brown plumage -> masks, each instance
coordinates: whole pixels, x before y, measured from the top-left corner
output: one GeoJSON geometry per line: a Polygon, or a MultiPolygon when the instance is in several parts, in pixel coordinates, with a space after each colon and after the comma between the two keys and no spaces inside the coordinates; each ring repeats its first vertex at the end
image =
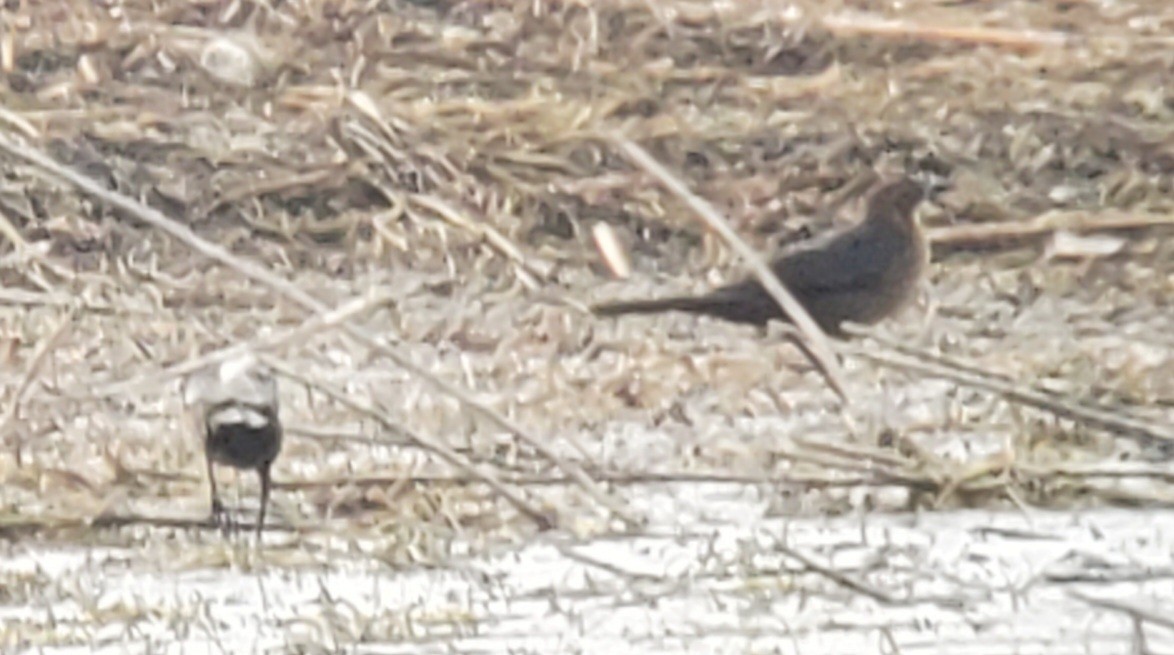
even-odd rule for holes
{"type": "MultiPolygon", "coordinates": [[[[895,312],[913,297],[928,262],[928,247],[923,233],[914,216],[914,210],[925,194],[924,188],[908,177],[880,185],[869,197],[865,218],[850,229],[786,252],[771,263],[772,270],[824,331],[835,336],[844,336],[840,325],[846,321],[871,325],[895,312]]],[[[762,326],[772,319],[786,320],[781,309],[756,278],[720,287],[702,296],[682,296],[659,299],[601,303],[592,308],[600,316],[678,311],[709,315],[729,321],[762,326]]]]}
{"type": "Polygon", "coordinates": [[[235,468],[256,470],[260,479],[261,489],[260,509],[256,528],[258,536],[263,528],[271,485],[270,469],[281,449],[283,432],[278,413],[277,384],[270,370],[259,364],[250,353],[196,373],[188,381],[184,391],[185,401],[198,409],[210,489],[210,501],[213,520],[221,523],[225,509],[219,498],[212,464],[224,464],[235,468]]]}

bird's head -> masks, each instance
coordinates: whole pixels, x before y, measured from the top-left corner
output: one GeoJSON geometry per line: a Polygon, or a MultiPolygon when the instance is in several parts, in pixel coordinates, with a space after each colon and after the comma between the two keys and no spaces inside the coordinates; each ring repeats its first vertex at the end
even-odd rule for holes
{"type": "Polygon", "coordinates": [[[250,350],[202,368],[191,375],[184,383],[182,390],[185,404],[211,406],[231,401],[254,405],[277,406],[277,385],[272,373],[250,350]]]}
{"type": "Polygon", "coordinates": [[[905,223],[912,222],[915,208],[927,195],[927,188],[920,183],[909,177],[903,177],[880,185],[871,195],[868,202],[868,220],[894,220],[905,223]]]}

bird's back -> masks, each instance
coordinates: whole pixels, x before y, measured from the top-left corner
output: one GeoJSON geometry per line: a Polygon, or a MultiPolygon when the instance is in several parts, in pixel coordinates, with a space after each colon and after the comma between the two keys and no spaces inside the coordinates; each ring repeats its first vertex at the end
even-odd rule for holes
{"type": "MultiPolygon", "coordinates": [[[[924,265],[924,241],[919,230],[908,230],[899,225],[871,222],[858,225],[825,241],[800,245],[772,262],[772,270],[824,331],[839,334],[839,324],[846,320],[866,324],[872,323],[891,313],[912,295],[924,265]]],[[[760,324],[783,317],[782,311],[756,278],[721,287],[706,295],[711,313],[716,306],[720,317],[743,323],[760,324]],[[724,298],[729,311],[720,311],[724,298]]]]}

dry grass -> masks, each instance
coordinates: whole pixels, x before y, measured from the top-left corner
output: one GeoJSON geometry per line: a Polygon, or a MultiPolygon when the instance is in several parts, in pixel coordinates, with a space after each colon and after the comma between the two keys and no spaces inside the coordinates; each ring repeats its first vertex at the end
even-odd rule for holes
{"type": "Polygon", "coordinates": [[[654,491],[718,481],[774,489],[770,511],[812,516],[870,508],[1170,505],[1169,474],[1153,460],[1174,414],[1174,240],[1174,99],[1169,86],[1174,16],[1168,2],[826,3],[735,2],[249,2],[236,2],[10,3],[0,14],[0,138],[27,152],[43,151],[106,189],[90,193],[7,149],[0,161],[0,535],[140,547],[179,568],[219,568],[240,554],[203,527],[207,501],[196,446],[181,422],[177,382],[196,357],[249,341],[285,370],[283,414],[292,434],[277,465],[272,561],[307,567],[317,553],[372,553],[383,563],[444,565],[452,555],[531,540],[545,520],[580,537],[621,529],[623,515],[657,516],[641,500],[654,491]],[[704,288],[745,270],[683,204],[613,147],[615,133],[636,142],[718,209],[752,245],[765,251],[849,217],[876,174],[902,171],[948,178],[952,187],[921,214],[935,241],[934,268],[923,302],[843,361],[849,406],[843,406],[799,354],[777,337],[681,316],[598,322],[573,307],[596,299],[704,288]],[[1036,404],[895,363],[895,343],[965,362],[973,374],[1043,398],[1036,404]],[[591,237],[595,223],[607,222],[632,254],[632,278],[610,281],[591,237]],[[193,231],[188,243],[145,221],[136,202],[193,231]],[[177,563],[161,535],[199,545],[177,563]],[[1061,410],[1066,405],[1109,415],[1108,423],[1061,410]]]}

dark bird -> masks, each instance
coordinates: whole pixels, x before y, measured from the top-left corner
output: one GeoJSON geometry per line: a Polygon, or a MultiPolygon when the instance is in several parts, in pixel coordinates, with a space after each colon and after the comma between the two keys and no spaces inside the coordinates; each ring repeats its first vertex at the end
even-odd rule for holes
{"type": "MultiPolygon", "coordinates": [[[[908,177],[879,185],[870,195],[864,219],[849,229],[806,243],[786,252],[770,264],[773,272],[824,331],[833,336],[844,337],[840,324],[846,321],[871,325],[895,312],[913,297],[928,262],[928,244],[914,214],[915,208],[925,195],[924,187],[908,177]]],[[[786,320],[785,314],[755,277],[721,287],[703,295],[604,303],[593,306],[593,312],[601,316],[678,311],[709,315],[729,321],[762,326],[772,319],[786,320]]]]}
{"type": "Polygon", "coordinates": [[[256,529],[259,536],[263,527],[271,486],[270,468],[281,450],[283,433],[278,414],[278,398],[276,382],[270,370],[259,363],[253,355],[247,354],[200,371],[189,378],[184,390],[184,401],[197,409],[203,438],[207,472],[209,480],[212,521],[221,523],[225,511],[218,495],[213,464],[222,464],[241,469],[257,470],[261,486],[260,509],[256,529]]]}

